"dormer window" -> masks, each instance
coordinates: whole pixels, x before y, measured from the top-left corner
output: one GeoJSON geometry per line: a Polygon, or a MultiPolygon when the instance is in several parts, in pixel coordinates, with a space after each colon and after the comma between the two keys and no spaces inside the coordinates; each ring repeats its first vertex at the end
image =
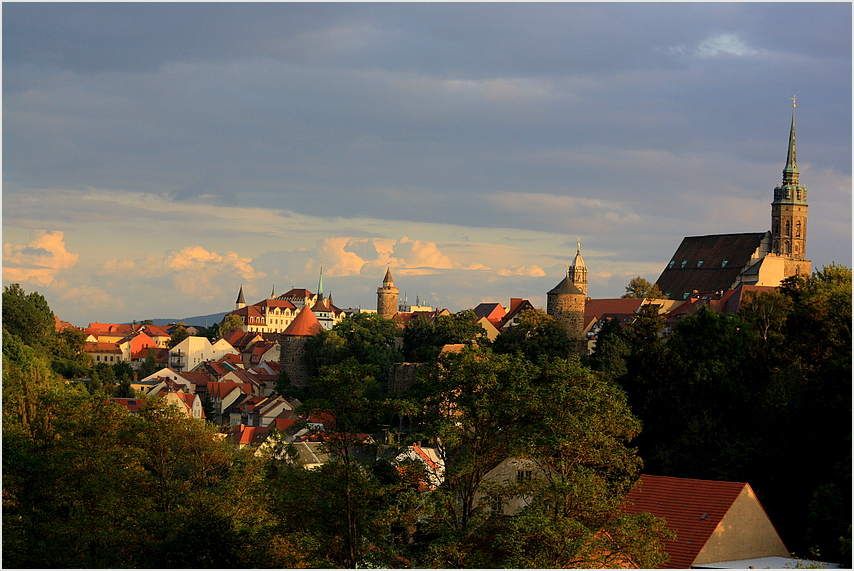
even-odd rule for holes
{"type": "Polygon", "coordinates": [[[698,268],[702,266],[704,262],[703,260],[699,260],[697,263],[697,266],[698,268]]]}
{"type": "Polygon", "coordinates": [[[670,262],[668,266],[668,269],[672,269],[675,264],[675,260],[674,260],[670,262]]]}
{"type": "Polygon", "coordinates": [[[681,264],[682,269],[683,267],[684,269],[687,264],[687,261],[685,260],[683,260],[681,264]]]}
{"type": "Polygon", "coordinates": [[[721,263],[721,267],[725,267],[727,265],[728,261],[729,260],[723,260],[721,263]]]}

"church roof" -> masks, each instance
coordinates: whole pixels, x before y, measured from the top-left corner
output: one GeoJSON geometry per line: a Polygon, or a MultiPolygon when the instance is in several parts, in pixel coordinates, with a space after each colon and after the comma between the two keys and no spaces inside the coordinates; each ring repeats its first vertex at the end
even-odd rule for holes
{"type": "Polygon", "coordinates": [[[766,232],[730,234],[685,237],[669,263],[656,282],[660,290],[670,299],[684,299],[694,291],[702,293],[707,292],[725,291],[731,288],[756,253],[766,236],[766,232]]]}

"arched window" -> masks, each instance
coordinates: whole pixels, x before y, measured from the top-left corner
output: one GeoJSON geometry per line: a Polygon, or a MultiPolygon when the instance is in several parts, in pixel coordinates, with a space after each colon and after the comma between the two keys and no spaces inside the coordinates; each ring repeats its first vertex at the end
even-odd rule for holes
{"type": "Polygon", "coordinates": [[[798,221],[795,226],[795,237],[801,237],[801,223],[802,222],[798,221]]]}
{"type": "Polygon", "coordinates": [[[777,234],[779,231],[779,219],[775,218],[774,218],[772,222],[772,233],[777,234]]]}
{"type": "Polygon", "coordinates": [[[785,224],[785,235],[790,237],[791,233],[791,221],[786,219],[785,224]]]}

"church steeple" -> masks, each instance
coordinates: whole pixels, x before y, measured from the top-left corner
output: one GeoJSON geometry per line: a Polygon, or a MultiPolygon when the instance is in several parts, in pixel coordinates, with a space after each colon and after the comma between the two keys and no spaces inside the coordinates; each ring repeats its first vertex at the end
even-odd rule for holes
{"type": "Polygon", "coordinates": [[[797,185],[799,182],[799,171],[797,166],[796,153],[795,109],[793,103],[793,108],[788,150],[786,166],[783,171],[783,185],[797,185]]]}
{"type": "Polygon", "coordinates": [[[322,261],[320,264],[320,272],[318,290],[318,299],[322,299],[323,297],[323,270],[322,261]]]}
{"type": "Polygon", "coordinates": [[[793,108],[786,163],[782,173],[782,184],[774,189],[774,199],[772,203],[772,223],[771,236],[772,240],[771,251],[775,254],[799,260],[804,259],[806,254],[806,227],[808,206],[806,202],[807,189],[799,184],[799,170],[797,166],[795,116],[796,98],[793,98],[793,108]]]}

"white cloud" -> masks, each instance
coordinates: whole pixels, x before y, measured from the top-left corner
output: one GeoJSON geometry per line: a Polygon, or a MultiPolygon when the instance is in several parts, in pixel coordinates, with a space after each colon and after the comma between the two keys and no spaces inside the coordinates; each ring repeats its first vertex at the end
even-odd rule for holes
{"type": "Polygon", "coordinates": [[[735,34],[729,33],[724,33],[708,38],[700,43],[694,51],[694,54],[701,57],[714,57],[719,55],[754,56],[760,55],[762,52],[751,47],[735,34]]]}
{"type": "Polygon", "coordinates": [[[64,240],[64,233],[60,231],[34,230],[30,233],[30,241],[25,245],[16,245],[9,243],[3,243],[3,279],[12,282],[32,282],[43,286],[56,285],[57,274],[63,270],[73,267],[79,259],[79,254],[68,252],[64,240]]]}
{"type": "Polygon", "coordinates": [[[265,274],[258,272],[250,265],[251,259],[240,257],[237,253],[229,251],[219,254],[196,245],[169,252],[162,256],[152,256],[140,261],[111,259],[104,263],[99,273],[121,280],[131,281],[139,278],[150,279],[167,278],[175,289],[186,295],[195,297],[202,300],[215,299],[228,293],[224,287],[225,277],[236,275],[247,281],[263,278],[265,274]]]}

